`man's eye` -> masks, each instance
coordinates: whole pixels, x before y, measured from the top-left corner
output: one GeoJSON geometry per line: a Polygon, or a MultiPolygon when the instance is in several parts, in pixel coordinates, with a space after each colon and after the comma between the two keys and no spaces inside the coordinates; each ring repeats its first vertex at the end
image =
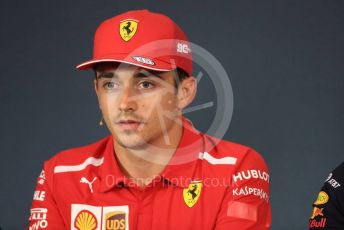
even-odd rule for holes
{"type": "Polygon", "coordinates": [[[154,84],[148,81],[144,81],[139,83],[139,88],[142,89],[149,89],[154,87],[154,84]]]}
{"type": "Polygon", "coordinates": [[[106,89],[113,89],[119,87],[117,86],[119,85],[114,82],[107,82],[103,84],[103,87],[106,89]]]}

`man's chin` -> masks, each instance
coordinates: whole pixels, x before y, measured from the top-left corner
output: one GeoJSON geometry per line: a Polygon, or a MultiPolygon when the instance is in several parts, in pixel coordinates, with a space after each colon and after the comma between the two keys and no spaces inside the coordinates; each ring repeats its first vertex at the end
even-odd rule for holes
{"type": "Polygon", "coordinates": [[[124,140],[120,138],[116,140],[117,143],[124,148],[131,149],[135,150],[140,149],[142,150],[143,149],[146,147],[147,147],[147,143],[143,140],[124,140]]]}

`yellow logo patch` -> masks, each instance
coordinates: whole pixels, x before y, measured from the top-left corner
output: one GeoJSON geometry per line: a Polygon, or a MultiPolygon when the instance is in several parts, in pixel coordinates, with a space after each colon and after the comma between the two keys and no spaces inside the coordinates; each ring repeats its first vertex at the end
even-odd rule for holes
{"type": "Polygon", "coordinates": [[[125,230],[126,228],[126,213],[124,212],[119,211],[117,212],[111,212],[106,214],[105,221],[106,219],[105,226],[104,230],[125,230]]]}
{"type": "Polygon", "coordinates": [[[190,182],[189,186],[183,190],[183,196],[185,204],[190,208],[194,206],[198,200],[199,199],[202,187],[202,182],[200,181],[193,181],[191,182],[190,182]]]}
{"type": "Polygon", "coordinates": [[[74,226],[79,230],[94,230],[96,229],[98,224],[95,216],[90,212],[86,210],[82,210],[77,216],[75,220],[74,226]]]}
{"type": "Polygon", "coordinates": [[[129,41],[135,34],[137,30],[138,26],[138,21],[131,19],[127,19],[120,22],[119,29],[121,38],[125,41],[129,41]]]}
{"type": "Polygon", "coordinates": [[[327,203],[329,199],[329,197],[327,193],[323,191],[321,191],[318,195],[318,196],[315,202],[313,203],[316,205],[321,205],[327,203]]]}

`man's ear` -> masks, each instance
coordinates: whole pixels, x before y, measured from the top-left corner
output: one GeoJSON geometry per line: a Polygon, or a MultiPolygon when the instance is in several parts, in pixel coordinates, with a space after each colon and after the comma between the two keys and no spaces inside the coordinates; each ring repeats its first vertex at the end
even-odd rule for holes
{"type": "Polygon", "coordinates": [[[195,77],[191,76],[184,79],[179,83],[178,92],[178,107],[181,111],[182,110],[188,106],[194,100],[197,90],[197,80],[195,77]]]}

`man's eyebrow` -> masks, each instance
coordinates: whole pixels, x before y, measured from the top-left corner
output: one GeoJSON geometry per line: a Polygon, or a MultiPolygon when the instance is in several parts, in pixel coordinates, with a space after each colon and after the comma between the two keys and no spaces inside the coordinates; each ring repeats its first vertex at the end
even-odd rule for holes
{"type": "MultiPolygon", "coordinates": [[[[151,71],[145,70],[143,69],[135,73],[134,74],[134,78],[154,77],[161,79],[163,79],[163,78],[160,74],[164,73],[163,72],[151,71]]],[[[115,74],[117,73],[109,72],[103,71],[105,72],[100,72],[97,77],[97,79],[106,78],[114,78],[119,77],[115,74]]]]}
{"type": "Polygon", "coordinates": [[[144,70],[145,69],[141,70],[134,74],[134,78],[152,77],[156,77],[160,79],[163,79],[162,76],[160,76],[161,73],[159,72],[144,70]]]}
{"type": "Polygon", "coordinates": [[[117,76],[112,72],[101,72],[97,77],[97,79],[104,78],[112,78],[117,76]]]}

